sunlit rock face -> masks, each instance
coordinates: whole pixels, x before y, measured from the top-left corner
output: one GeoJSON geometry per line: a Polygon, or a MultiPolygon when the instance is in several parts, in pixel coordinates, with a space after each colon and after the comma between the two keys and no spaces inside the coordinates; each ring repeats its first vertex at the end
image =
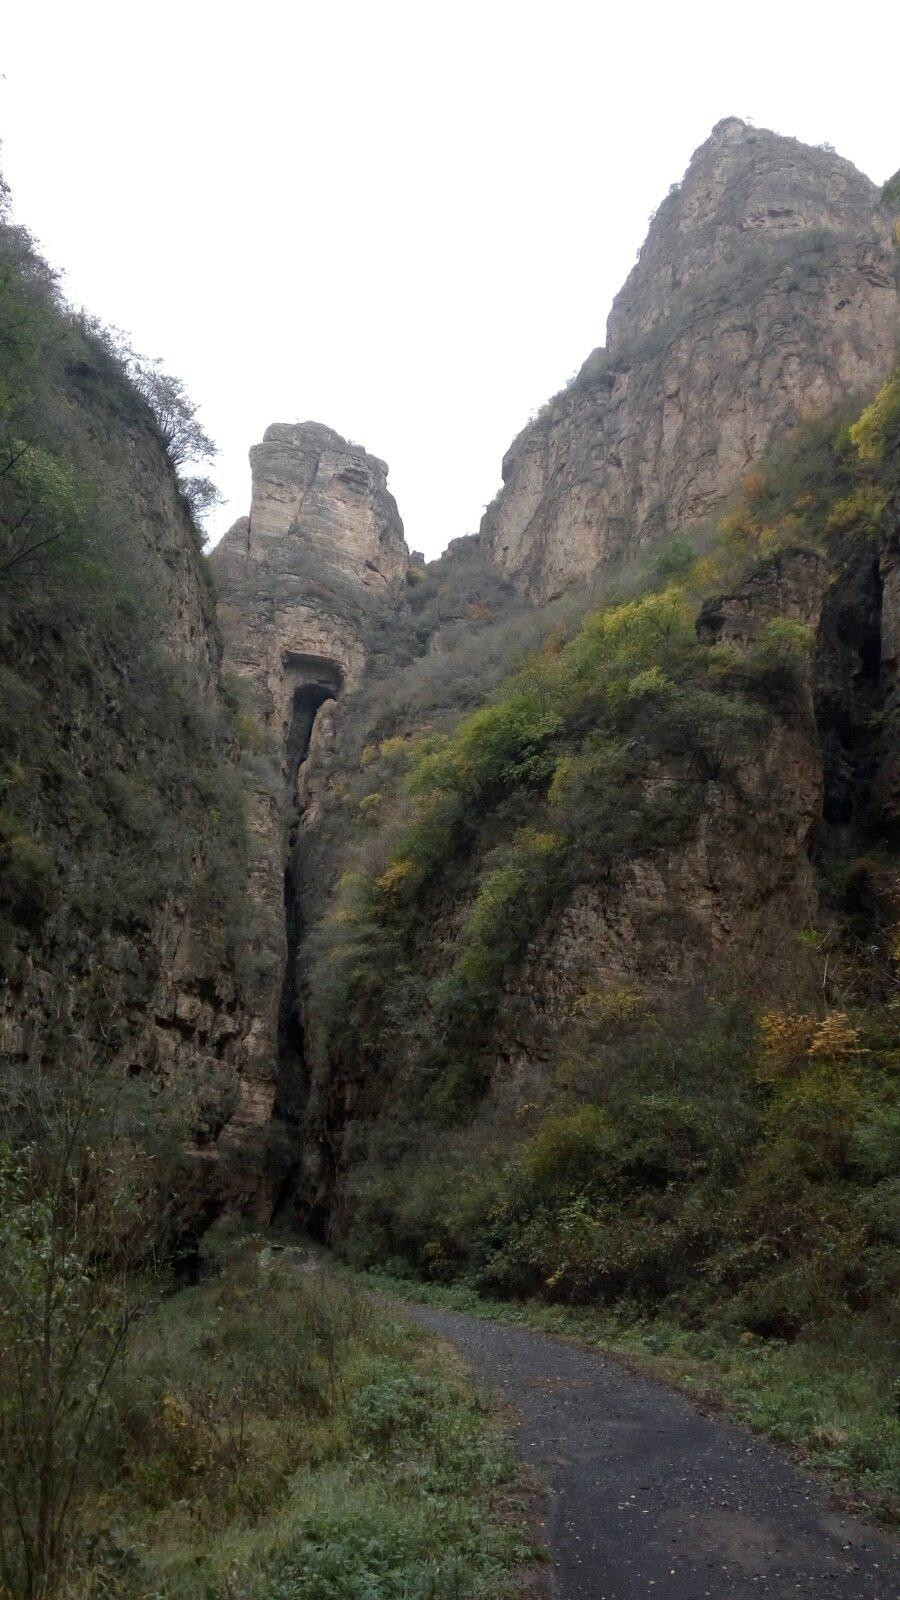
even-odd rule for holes
{"type": "Polygon", "coordinates": [[[395,594],[404,579],[408,557],[396,504],[386,488],[387,464],[320,424],[298,424],[273,424],[250,453],[253,485],[248,548],[257,560],[268,561],[272,552],[285,538],[301,547],[305,556],[337,568],[375,593],[395,594]]]}
{"type": "Polygon", "coordinates": [[[572,385],[548,404],[514,442],[503,461],[503,487],[483,519],[482,532],[493,563],[526,595],[538,602],[714,512],[771,438],[804,417],[871,392],[890,367],[897,333],[897,305],[890,229],[874,184],[836,154],[727,119],[695,153],[684,179],[660,205],[634,269],[614,302],[607,326],[607,346],[591,354],[572,385]]]}

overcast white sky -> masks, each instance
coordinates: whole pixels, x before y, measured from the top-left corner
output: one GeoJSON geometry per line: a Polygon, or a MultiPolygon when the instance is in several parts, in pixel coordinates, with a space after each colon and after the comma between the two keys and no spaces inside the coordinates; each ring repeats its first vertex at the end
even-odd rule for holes
{"type": "Polygon", "coordinates": [[[501,457],[517,431],[602,340],[609,302],[629,269],[653,209],[718,119],[735,114],[814,143],[828,141],[880,183],[900,164],[896,69],[900,31],[895,4],[770,3],[587,4],[569,0],[317,0],[124,4],[119,0],[38,0],[5,16],[0,51],[0,135],[16,212],[64,276],[69,298],[129,332],[135,345],[184,378],[221,450],[214,471],[227,502],[210,529],[215,537],[249,507],[248,449],[270,421],[321,420],[386,459],[410,544],[436,555],[451,537],[473,530],[499,483],[501,457]]]}

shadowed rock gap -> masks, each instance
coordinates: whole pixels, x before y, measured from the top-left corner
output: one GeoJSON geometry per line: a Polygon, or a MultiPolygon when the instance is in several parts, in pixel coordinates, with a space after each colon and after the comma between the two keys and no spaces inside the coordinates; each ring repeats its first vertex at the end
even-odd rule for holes
{"type": "MultiPolygon", "coordinates": [[[[290,1124],[297,1125],[305,1093],[305,1060],[302,1018],[297,974],[298,954],[303,932],[299,909],[298,878],[298,840],[303,809],[299,783],[300,770],[308,755],[313,731],[320,708],[337,697],[341,686],[340,670],[333,664],[323,661],[305,669],[315,671],[315,678],[297,683],[293,691],[285,732],[284,751],[284,770],[289,799],[287,814],[286,864],[284,871],[284,911],[286,954],[279,1005],[277,1042],[278,1080],[275,1115],[290,1124]]],[[[289,1192],[294,1176],[294,1163],[282,1189],[282,1198],[289,1192]]],[[[305,670],[297,663],[287,663],[285,672],[305,670]]]]}

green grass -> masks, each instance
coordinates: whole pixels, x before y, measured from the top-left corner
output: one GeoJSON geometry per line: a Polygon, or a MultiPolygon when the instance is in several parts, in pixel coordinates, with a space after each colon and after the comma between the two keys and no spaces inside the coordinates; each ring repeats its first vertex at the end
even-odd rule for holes
{"type": "Polygon", "coordinates": [[[709,1330],[688,1329],[662,1317],[636,1318],[622,1312],[570,1308],[542,1303],[487,1300],[464,1285],[436,1285],[372,1270],[354,1275],[357,1281],[378,1293],[460,1311],[482,1318],[516,1323],[571,1339],[623,1358],[644,1372],[685,1389],[705,1406],[721,1408],[747,1426],[796,1450],[807,1464],[824,1471],[860,1513],[888,1525],[900,1521],[900,1421],[896,1380],[892,1381],[890,1355],[875,1335],[867,1342],[858,1327],[830,1324],[820,1342],[809,1337],[791,1342],[709,1330]]]}
{"type": "Polygon", "coordinates": [[[86,1510],[63,1593],[70,1600],[313,1600],[487,1600],[514,1592],[516,1570],[533,1557],[518,1466],[496,1421],[464,1380],[450,1352],[349,1282],[340,1283],[327,1271],[296,1278],[280,1268],[259,1275],[260,1238],[251,1238],[229,1253],[220,1277],[171,1296],[145,1318],[109,1402],[86,1510]]]}

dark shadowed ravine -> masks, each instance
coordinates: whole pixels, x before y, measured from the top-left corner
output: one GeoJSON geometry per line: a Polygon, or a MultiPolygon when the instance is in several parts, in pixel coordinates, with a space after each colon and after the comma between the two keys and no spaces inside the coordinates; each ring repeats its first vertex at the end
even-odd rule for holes
{"type": "Polygon", "coordinates": [[[796,1469],[781,1451],[740,1429],[703,1416],[687,1399],[652,1380],[633,1376],[611,1358],[534,1331],[424,1306],[404,1305],[403,1312],[455,1344],[479,1381],[498,1394],[511,1410],[523,1457],[546,1489],[545,1536],[551,1559],[550,1591],[555,1600],[629,1600],[650,1595],[657,1600],[743,1600],[757,1597],[814,1596],[821,1600],[891,1600],[900,1593],[900,1550],[891,1538],[832,1508],[828,1486],[796,1469]]]}

